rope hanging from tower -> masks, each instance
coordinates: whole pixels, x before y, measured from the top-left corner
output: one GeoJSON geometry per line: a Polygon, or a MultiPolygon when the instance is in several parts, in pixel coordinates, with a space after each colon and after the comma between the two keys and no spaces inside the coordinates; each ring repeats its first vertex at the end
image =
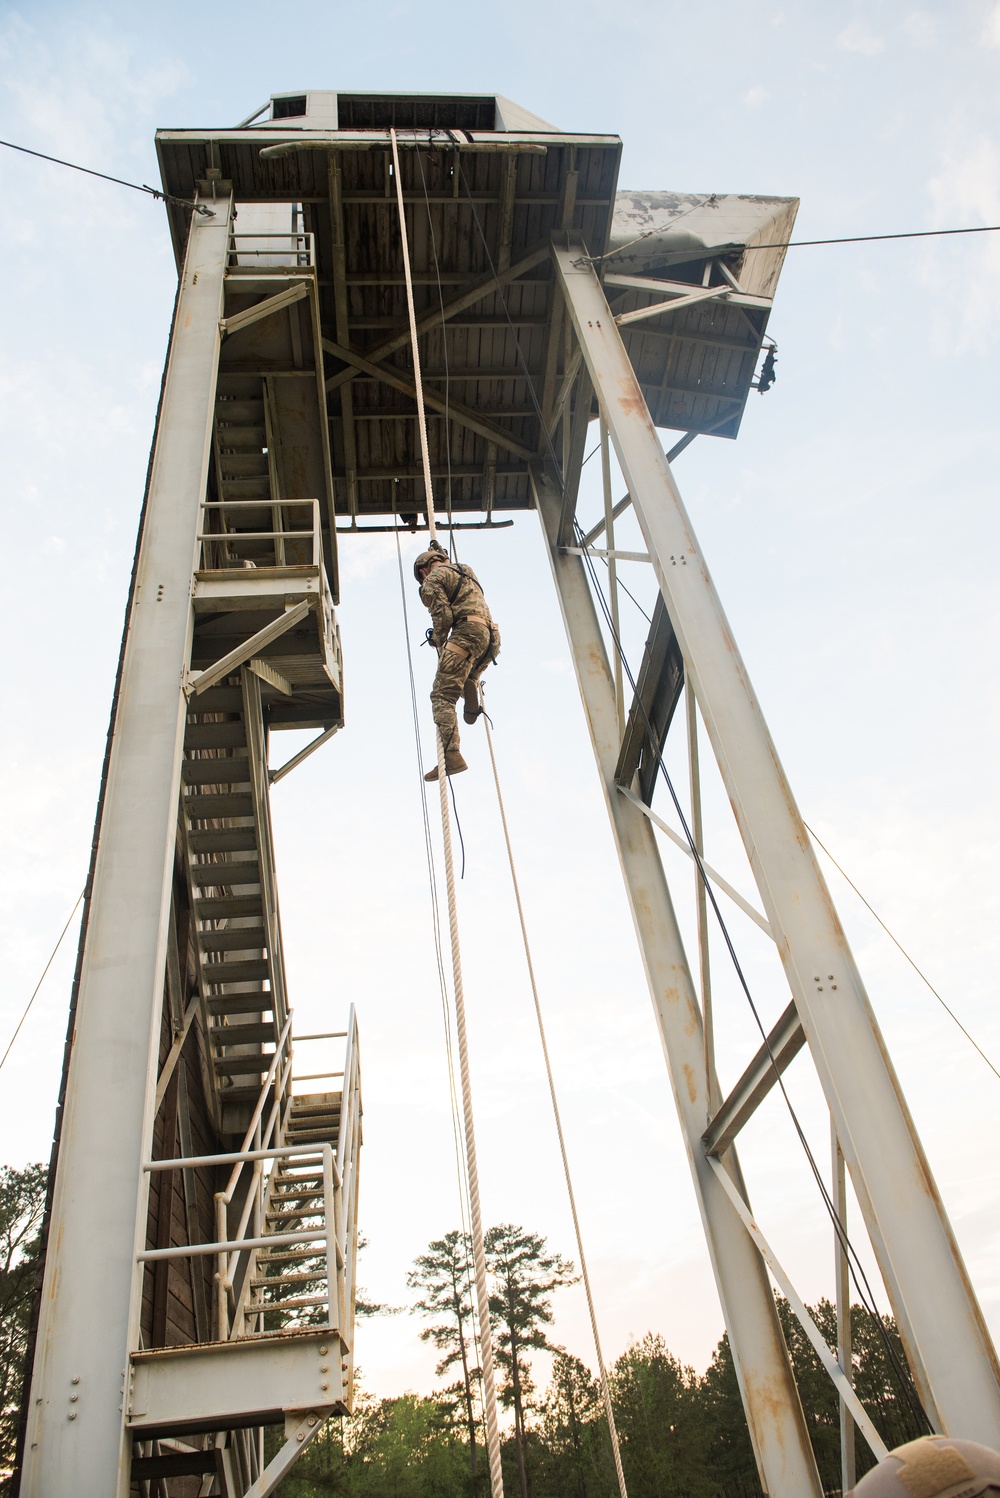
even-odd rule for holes
{"type": "MultiPolygon", "coordinates": [[[[494,1361],[477,1160],[456,893],[444,741],[437,731],[438,781],[444,850],[457,1037],[458,1044],[475,1287],[483,1370],[483,1400],[492,1498],[504,1498],[494,1361]]],[[[397,198],[418,413],[418,423],[424,479],[428,527],[433,546],[439,547],[426,425],[404,201],[395,129],[390,134],[397,198]]]]}
{"type": "MultiPolygon", "coordinates": [[[[438,781],[446,877],[466,1160],[465,1181],[459,1184],[467,1190],[483,1378],[483,1397],[492,1498],[503,1498],[494,1364],[475,1140],[473,1110],[447,780],[453,766],[451,741],[446,743],[440,722],[436,722],[437,769],[423,778],[438,781]]],[[[481,713],[485,720],[488,747],[558,1141],[585,1290],[620,1498],[628,1498],[615,1419],[557,1096],[495,754],[490,722],[481,701],[478,673],[499,651],[499,637],[483,599],[480,605],[486,616],[475,621],[489,629],[489,649],[470,671],[465,692],[467,723],[481,713]]],[[[438,541],[408,240],[396,132],[390,131],[399,218],[430,548],[446,562],[451,559],[438,541]]],[[[427,638],[442,654],[447,646],[436,620],[436,629],[427,631],[427,638]]],[[[463,581],[468,580],[483,597],[472,570],[451,561],[463,581]]],[[[428,553],[416,560],[415,575],[421,581],[428,573],[420,564],[426,560],[433,566],[437,559],[428,553]]],[[[399,554],[401,590],[404,582],[399,554]]],[[[434,875],[430,861],[433,899],[434,875]]],[[[403,593],[404,623],[407,614],[403,593]]],[[[411,656],[411,697],[413,692],[411,656]]]]}

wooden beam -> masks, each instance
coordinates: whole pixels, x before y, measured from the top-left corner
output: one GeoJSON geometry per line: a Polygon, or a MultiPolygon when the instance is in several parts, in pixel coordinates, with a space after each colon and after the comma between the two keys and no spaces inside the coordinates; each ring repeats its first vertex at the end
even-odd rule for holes
{"type": "MultiPolygon", "coordinates": [[[[527,461],[535,457],[534,453],[501,427],[481,416],[470,408],[452,399],[447,400],[425,387],[423,393],[425,406],[448,415],[455,421],[527,461]]],[[[401,372],[389,366],[378,364],[324,337],[323,349],[365,373],[416,399],[416,387],[401,372]]]]}
{"type": "MultiPolygon", "coordinates": [[[[342,167],[340,154],[332,154],[328,166],[328,177],[332,243],[335,320],[338,342],[347,347],[350,343],[349,311],[346,278],[346,247],[343,212],[342,167]]],[[[357,477],[356,432],[353,407],[353,392],[348,382],[341,394],[341,427],[343,439],[349,513],[354,517],[357,513],[357,477]]]]}
{"type": "MultiPolygon", "coordinates": [[[[491,273],[450,302],[425,315],[416,322],[418,337],[476,303],[493,292],[549,259],[549,247],[547,239],[514,264],[501,271],[495,276],[491,273]]],[[[368,360],[378,363],[397,350],[409,344],[410,334],[407,328],[368,351],[368,360]]],[[[326,384],[328,393],[354,378],[355,369],[347,369],[331,377],[326,384]]]]}

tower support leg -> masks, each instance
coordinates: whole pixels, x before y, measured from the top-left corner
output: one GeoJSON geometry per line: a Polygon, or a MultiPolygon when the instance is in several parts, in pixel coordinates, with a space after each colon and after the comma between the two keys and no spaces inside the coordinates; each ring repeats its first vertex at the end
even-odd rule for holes
{"type": "Polygon", "coordinates": [[[189,659],[193,618],[190,591],[209,456],[230,219],[230,199],[222,192],[210,204],[213,217],[193,216],[173,328],[126,631],[92,883],[82,942],[75,1031],[68,1065],[21,1479],[21,1498],[75,1498],[83,1485],[114,1498],[128,1498],[131,1439],[125,1426],[129,1354],[138,1344],[142,1275],[135,1256],[145,1245],[147,1181],[141,1166],[150,1153],[185,714],[182,676],[189,659]]]}
{"type": "Polygon", "coordinates": [[[846,939],[753,690],[597,275],[581,241],[564,243],[552,248],[557,275],[634,507],[759,889],[926,1412],[936,1430],[1000,1447],[1000,1365],[846,939]]]}
{"type": "MultiPolygon", "coordinates": [[[[702,1019],[660,857],[648,818],[615,787],[619,739],[615,686],[581,558],[562,553],[558,543],[562,496],[545,477],[535,476],[535,493],[576,672],[670,1075],[762,1484],[771,1498],[818,1498],[822,1490],[764,1263],[716,1178],[700,1142],[710,1111],[702,1019]]],[[[734,1151],[728,1151],[724,1162],[742,1188],[734,1151]]]]}

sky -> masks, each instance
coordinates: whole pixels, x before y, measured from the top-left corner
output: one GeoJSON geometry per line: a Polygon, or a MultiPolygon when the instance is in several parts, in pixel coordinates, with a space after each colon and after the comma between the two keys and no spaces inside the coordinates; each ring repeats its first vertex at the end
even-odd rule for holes
{"type": "MultiPolygon", "coordinates": [[[[1000,237],[983,236],[790,250],[768,330],[778,343],[777,383],[764,399],[752,394],[738,441],[698,438],[674,470],[805,818],[996,1064],[1000,1066],[997,739],[997,336],[1000,331],[1000,237]]],[[[442,0],[432,11],[406,0],[383,9],[301,0],[291,22],[257,3],[154,6],[0,3],[0,137],[139,183],[155,183],[154,128],[233,125],[278,91],[326,88],[504,93],[564,129],[622,135],[621,188],[799,196],[798,239],[1000,223],[1000,4],[966,0],[915,9],[907,3],[618,3],[532,1],[489,11],[442,0]]],[[[6,687],[0,826],[0,1045],[6,1046],[85,879],[120,630],[176,276],[162,206],[141,195],[0,149],[0,477],[8,559],[0,595],[6,687]]],[[[537,522],[526,514],[508,531],[462,538],[503,630],[504,652],[487,692],[606,1352],[611,1360],[650,1328],[701,1370],[723,1328],[666,1073],[537,522]]],[[[365,1102],[361,1277],[373,1298],[401,1308],[412,1258],[459,1222],[439,999],[436,987],[396,553],[391,538],[348,538],[341,555],[347,727],[273,791],[282,917],[297,1030],[339,1029],[351,1003],[359,1013],[365,1102]]],[[[462,741],[472,770],[455,785],[467,859],[460,900],[484,1218],[540,1231],[563,1254],[576,1257],[485,745],[477,727],[462,741]]],[[[824,865],[991,1329],[1000,1333],[996,1119],[1000,1083],[830,865],[824,865]]],[[[758,1218],[806,1301],[833,1293],[833,1243],[789,1120],[773,1097],[746,1130],[740,1152],[758,1218]]],[[[47,1159],[74,952],[67,939],[0,1074],[0,1161],[47,1159]]],[[[404,1313],[362,1325],[357,1354],[368,1387],[381,1394],[434,1387],[433,1356],[404,1313]]],[[[753,1027],[716,939],[719,1070],[732,1084],[756,1047],[753,1027]]],[[[752,881],[720,789],[706,770],[707,858],[749,897],[752,881]]],[[[767,1019],[788,1002],[774,954],[753,924],[733,914],[733,938],[767,1019]]],[[[828,1121],[805,1055],[787,1077],[818,1159],[828,1159],[828,1121]]],[[[553,1340],[594,1363],[580,1287],[558,1292],[553,1340]]],[[[691,936],[691,867],[667,845],[663,855],[686,935],[691,936]]],[[[427,651],[415,655],[425,757],[430,751],[427,651]]],[[[597,517],[598,462],[588,465],[581,513],[597,517]]],[[[624,578],[648,609],[651,581],[638,564],[624,578]]],[[[628,603],[624,636],[634,656],[643,621],[628,603]]],[[[424,629],[408,580],[412,645],[424,629]]],[[[683,745],[668,750],[683,786],[683,745]]]]}

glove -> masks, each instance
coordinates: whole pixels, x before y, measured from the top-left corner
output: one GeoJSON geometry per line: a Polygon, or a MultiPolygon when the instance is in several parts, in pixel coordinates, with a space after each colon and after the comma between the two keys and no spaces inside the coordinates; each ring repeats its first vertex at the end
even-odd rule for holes
{"type": "Polygon", "coordinates": [[[428,626],[425,633],[425,637],[422,643],[429,645],[433,648],[437,648],[437,643],[433,628],[428,626]]]}

